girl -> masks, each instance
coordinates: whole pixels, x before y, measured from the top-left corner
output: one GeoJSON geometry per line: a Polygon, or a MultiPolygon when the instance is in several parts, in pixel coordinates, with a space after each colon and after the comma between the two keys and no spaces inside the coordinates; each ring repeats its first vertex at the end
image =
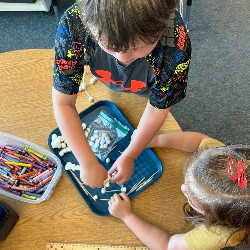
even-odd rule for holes
{"type": "Polygon", "coordinates": [[[181,190],[187,198],[189,206],[185,206],[185,215],[187,220],[196,225],[194,229],[184,234],[171,235],[163,230],[152,225],[137,216],[132,210],[128,196],[124,193],[112,196],[109,202],[109,210],[110,214],[122,220],[141,241],[151,249],[198,250],[216,250],[224,247],[237,245],[250,246],[250,188],[247,182],[250,174],[249,164],[250,156],[250,145],[225,146],[218,141],[199,133],[189,132],[174,132],[155,136],[148,147],[168,147],[190,152],[199,151],[192,156],[187,166],[185,172],[185,183],[181,186],[181,190]]]}

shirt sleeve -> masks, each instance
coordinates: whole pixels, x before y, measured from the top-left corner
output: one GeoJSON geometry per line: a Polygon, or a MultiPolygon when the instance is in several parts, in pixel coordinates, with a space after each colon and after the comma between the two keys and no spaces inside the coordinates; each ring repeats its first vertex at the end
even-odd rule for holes
{"type": "Polygon", "coordinates": [[[213,226],[209,228],[207,228],[203,225],[201,225],[188,232],[184,235],[186,243],[189,249],[190,250],[219,250],[227,246],[234,246],[238,244],[243,238],[246,232],[242,231],[236,231],[235,233],[235,229],[229,228],[222,226],[213,226]]]}
{"type": "Polygon", "coordinates": [[[154,70],[155,78],[155,85],[151,88],[150,97],[150,101],[151,105],[157,108],[162,109],[168,108],[172,106],[182,100],[186,95],[186,89],[187,85],[189,68],[191,57],[191,43],[184,24],[183,21],[178,12],[176,12],[169,22],[168,27],[166,34],[161,37],[156,48],[153,52],[148,58],[154,70]]]}
{"type": "Polygon", "coordinates": [[[85,34],[84,30],[83,25],[80,19],[80,13],[76,5],[74,5],[66,11],[61,18],[56,32],[55,45],[55,57],[54,66],[53,83],[53,87],[60,92],[71,95],[77,93],[81,82],[84,71],[84,65],[86,62],[84,59],[84,44],[85,34]]]}

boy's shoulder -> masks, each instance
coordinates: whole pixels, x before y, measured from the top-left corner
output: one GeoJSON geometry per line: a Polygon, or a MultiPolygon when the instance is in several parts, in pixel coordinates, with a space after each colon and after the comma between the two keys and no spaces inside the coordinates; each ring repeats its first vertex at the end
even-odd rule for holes
{"type": "Polygon", "coordinates": [[[176,11],[171,14],[165,31],[160,38],[156,46],[152,52],[146,57],[153,67],[154,68],[164,68],[167,70],[166,74],[171,75],[173,71],[170,69],[175,69],[179,64],[181,68],[187,68],[190,62],[192,49],[191,46],[191,42],[184,23],[182,18],[178,11],[176,11]]]}
{"type": "Polygon", "coordinates": [[[65,10],[60,19],[58,27],[59,30],[64,30],[68,37],[69,36],[70,38],[71,34],[80,34],[84,32],[85,28],[82,21],[81,22],[80,14],[81,16],[80,11],[76,4],[74,4],[71,6],[66,10],[65,10]]]}
{"type": "MultiPolygon", "coordinates": [[[[65,10],[62,16],[62,18],[66,18],[64,17],[75,19],[73,18],[77,18],[77,20],[79,16],[80,18],[80,13],[81,13],[77,5],[76,4],[76,3],[72,5],[67,9],[65,10]]],[[[81,19],[79,18],[79,21],[81,21],[81,19]]]]}
{"type": "Polygon", "coordinates": [[[61,17],[57,31],[57,34],[65,39],[65,43],[72,43],[76,49],[83,46],[87,49],[93,50],[95,46],[95,43],[92,38],[88,30],[85,26],[81,19],[81,13],[77,5],[75,3],[66,10],[65,11],[61,17]]]}
{"type": "Polygon", "coordinates": [[[74,4],[71,6],[66,10],[65,11],[61,17],[59,24],[59,26],[67,28],[71,34],[81,34],[87,32],[87,30],[83,23],[81,19],[81,13],[77,5],[75,4],[74,4]]]}
{"type": "Polygon", "coordinates": [[[186,27],[182,18],[179,12],[175,10],[170,16],[165,33],[162,35],[159,41],[161,46],[168,47],[169,50],[173,49],[174,50],[178,49],[181,51],[183,51],[187,49],[187,47],[191,46],[190,39],[186,29],[186,27]]]}

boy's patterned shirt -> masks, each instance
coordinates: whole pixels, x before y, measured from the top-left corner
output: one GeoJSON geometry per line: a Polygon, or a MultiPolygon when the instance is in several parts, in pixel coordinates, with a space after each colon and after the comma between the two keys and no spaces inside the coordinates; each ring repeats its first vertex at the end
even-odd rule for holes
{"type": "Polygon", "coordinates": [[[80,18],[80,12],[75,3],[63,15],[61,19],[56,33],[55,46],[54,80],[53,84],[54,88],[63,93],[71,95],[79,93],[78,92],[84,71],[84,65],[89,65],[91,72],[108,87],[119,92],[132,92],[142,96],[149,97],[151,105],[157,108],[162,109],[168,108],[183,99],[186,95],[186,89],[188,77],[188,73],[191,56],[191,44],[182,19],[176,10],[172,15],[165,33],[159,40],[156,46],[149,55],[144,58],[140,58],[127,66],[122,66],[118,63],[117,59],[103,51],[95,41],[91,37],[80,18]]]}

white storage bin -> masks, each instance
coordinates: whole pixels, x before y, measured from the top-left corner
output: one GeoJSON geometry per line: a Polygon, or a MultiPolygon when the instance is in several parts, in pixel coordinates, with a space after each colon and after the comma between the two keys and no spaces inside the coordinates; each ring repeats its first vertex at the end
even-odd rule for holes
{"type": "Polygon", "coordinates": [[[17,200],[29,203],[36,204],[46,200],[52,195],[54,189],[62,174],[62,165],[60,159],[56,156],[50,152],[39,146],[33,143],[18,137],[8,134],[0,132],[0,145],[2,146],[11,145],[15,147],[22,148],[27,147],[45,156],[46,157],[57,166],[55,172],[46,189],[43,193],[42,196],[34,200],[24,197],[15,194],[8,191],[8,188],[6,191],[4,188],[0,187],[0,194],[4,195],[17,200]]]}

